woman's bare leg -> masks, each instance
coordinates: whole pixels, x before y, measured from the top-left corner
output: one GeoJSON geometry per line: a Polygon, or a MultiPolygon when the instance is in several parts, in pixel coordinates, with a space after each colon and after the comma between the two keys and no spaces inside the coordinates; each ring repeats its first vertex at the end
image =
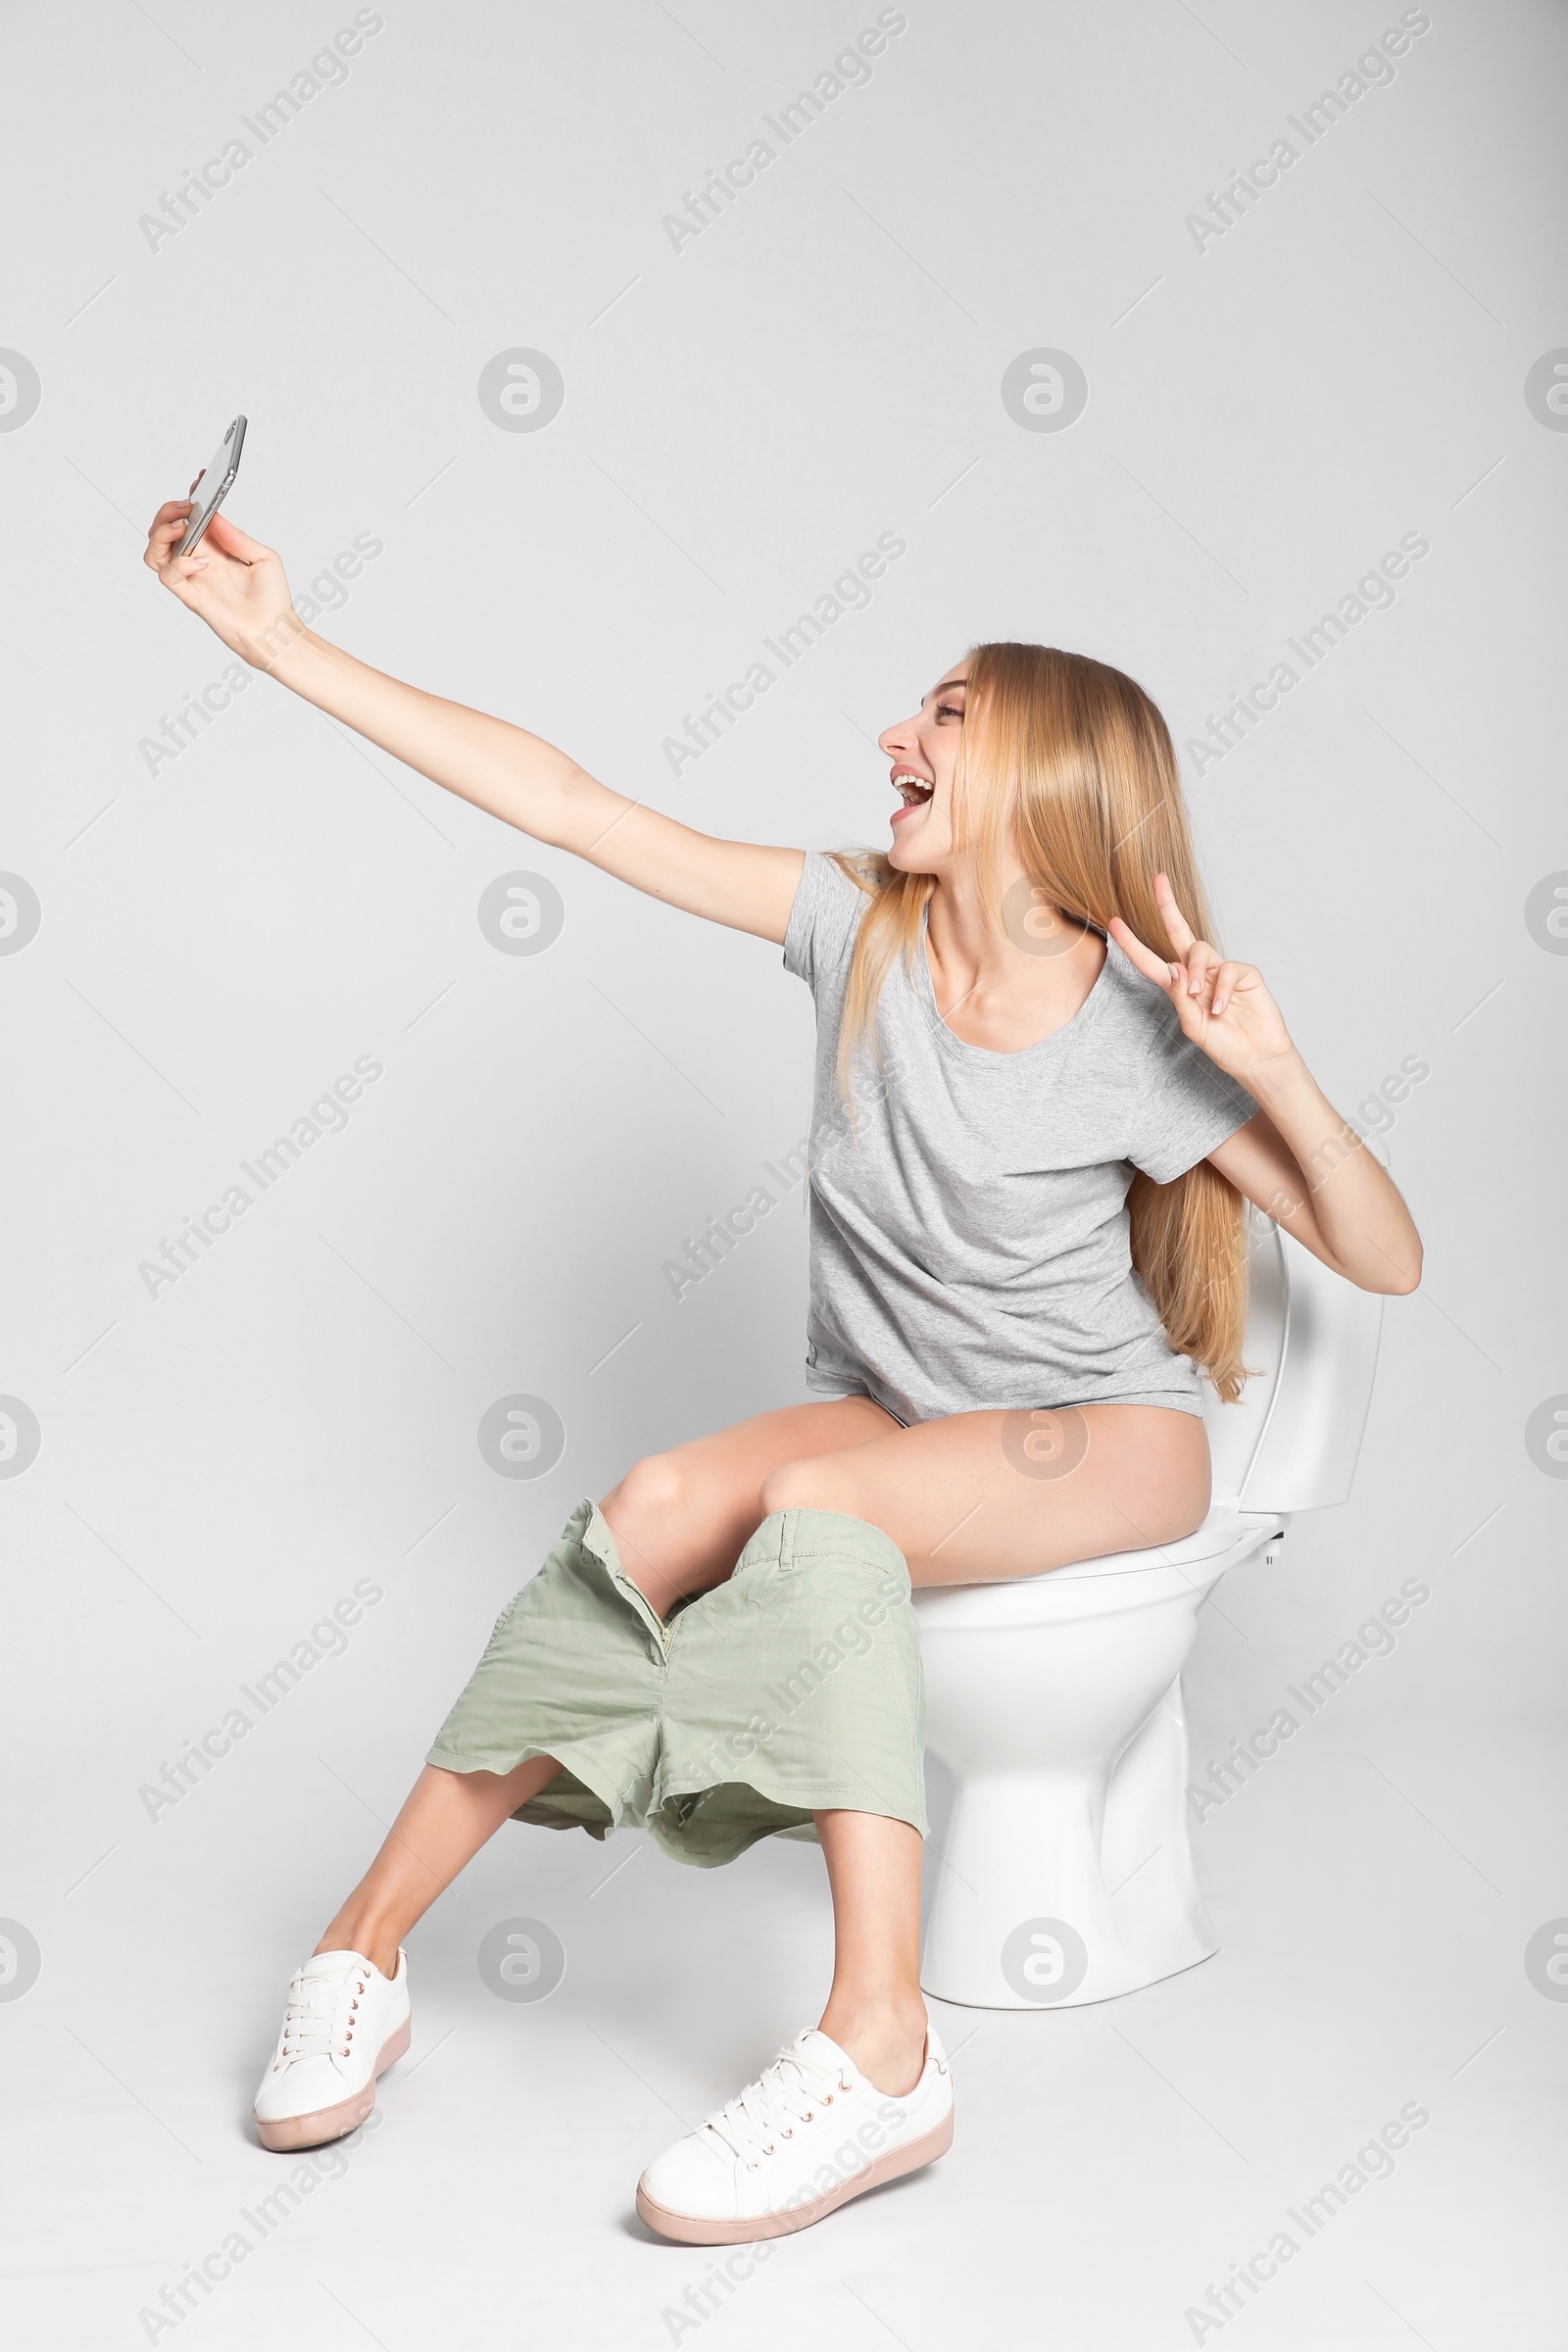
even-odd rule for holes
{"type": "Polygon", "coordinates": [[[706,1591],[728,1578],[746,1543],[767,1515],[760,1498],[764,1480],[784,1464],[839,1451],[899,1429],[891,1417],[867,1397],[850,1397],[770,1411],[637,1462],[603,1499],[600,1508],[614,1537],[624,1570],[662,1616],[679,1595],[706,1591]]]}
{"type": "Polygon", "coordinates": [[[835,1975],[819,2028],[846,2052],[874,2087],[896,2097],[906,2095],[920,2078],[928,2018],[918,1980],[919,1923],[922,1842],[917,1831],[903,1821],[853,1811],[823,1810],[813,1816],[828,1867],[835,1921],[835,1975]]]}
{"type": "MultiPolygon", "coordinates": [[[[1206,1433],[1200,1416],[1158,1407],[1109,1405],[1033,1414],[977,1411],[903,1430],[867,1398],[771,1413],[637,1464],[602,1504],[628,1573],[662,1614],[682,1592],[706,1591],[727,1578],[748,1538],[771,1511],[802,1507],[840,1512],[877,1526],[899,1545],[917,1587],[1040,1574],[1071,1560],[1174,1543],[1200,1525],[1209,1504],[1210,1475],[1206,1433]]],[[[899,2097],[914,2086],[923,2059],[927,2016],[918,1984],[919,1835],[904,1821],[831,1809],[815,1814],[835,1905],[835,1976],[821,2026],[878,2088],[899,2097]]]]}
{"type": "Polygon", "coordinates": [[[751,1535],[773,1510],[811,1506],[863,1519],[886,1533],[903,1552],[916,1587],[1040,1574],[1071,1561],[1171,1543],[1196,1530],[1209,1506],[1210,1471],[1206,1433],[1200,1416],[1160,1406],[1110,1404],[1037,1413],[974,1411],[902,1428],[868,1398],[855,1397],[764,1414],[635,1464],[601,1504],[627,1572],[662,1615],[681,1593],[704,1592],[725,1580],[751,1535]]]}
{"type": "MultiPolygon", "coordinates": [[[[626,1570],[662,1615],[681,1592],[706,1589],[727,1578],[748,1539],[764,1517],[760,1497],[763,1480],[780,1465],[822,1451],[839,1451],[894,1425],[881,1409],[862,1397],[767,1413],[636,1465],[607,1497],[603,1506],[626,1570]]],[[[560,1771],[554,1758],[523,1763],[508,1776],[424,1767],[368,1873],[338,1910],[316,1949],[360,1951],[387,1975],[396,1970],[398,1947],[415,1923],[509,1816],[560,1771]]]]}
{"type": "Polygon", "coordinates": [[[411,1928],[509,1816],[558,1774],[560,1766],[553,1757],[529,1759],[505,1776],[483,1771],[459,1773],[428,1765],[423,1768],[368,1871],[339,1910],[316,1948],[318,1952],[352,1950],[367,1956],[386,1977],[396,1974],[399,1947],[411,1928]]]}
{"type": "Polygon", "coordinates": [[[772,1471],[762,1484],[764,1512],[807,1507],[861,1518],[888,1535],[901,1550],[916,1588],[1037,1575],[1077,1560],[1173,1544],[1201,1525],[1210,1500],[1210,1463],[1203,1420],[1178,1409],[1131,1404],[1104,1404],[1039,1413],[968,1412],[901,1429],[894,1425],[837,1453],[816,1454],[772,1471]]]}
{"type": "MultiPolygon", "coordinates": [[[[881,1528],[901,1548],[916,1586],[1037,1574],[1070,1560],[1172,1542],[1198,1526],[1208,1504],[1208,1455],[1202,1421],[1196,1416],[1150,1406],[1088,1406],[1063,1415],[963,1414],[904,1430],[868,1398],[854,1397],[768,1413],[635,1465],[602,1505],[628,1573],[662,1615],[679,1594],[707,1590],[726,1579],[746,1542],[771,1510],[806,1506],[842,1512],[881,1528]],[[1041,1421],[1043,1432],[1019,1434],[1019,1419],[1041,1421]]],[[[907,1826],[865,1814],[824,1813],[824,1841],[840,1929],[840,1955],[828,2013],[872,2053],[863,2070],[885,2089],[874,2065],[895,2073],[922,2013],[914,1968],[919,1838],[907,1826]]],[[[534,1759],[506,1776],[424,1768],[368,1874],[341,1907],[317,1949],[357,1949],[391,1974],[403,1936],[499,1826],[560,1769],[553,1759],[534,1759]]]]}

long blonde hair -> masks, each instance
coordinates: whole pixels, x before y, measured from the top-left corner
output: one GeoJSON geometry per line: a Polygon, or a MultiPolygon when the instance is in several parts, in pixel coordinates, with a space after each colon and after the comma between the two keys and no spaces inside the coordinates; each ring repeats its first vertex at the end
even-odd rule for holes
{"type": "MultiPolygon", "coordinates": [[[[992,643],[971,648],[954,797],[954,841],[1000,931],[1004,855],[1012,838],[1028,876],[1064,916],[1104,932],[1113,914],[1161,955],[1167,940],[1152,883],[1163,871],[1196,933],[1213,943],[1215,937],[1192,844],[1173,746],[1161,713],[1135,680],[1088,657],[1031,644],[992,643]]],[[[1205,1369],[1223,1400],[1235,1401],[1247,1374],[1241,1358],[1249,1289],[1243,1198],[1217,1172],[1201,1161],[1167,1185],[1136,1172],[1128,1197],[1133,1265],[1151,1295],[1173,1346],[1205,1369]]],[[[875,1035],[877,999],[896,956],[914,965],[935,877],[897,871],[878,853],[846,851],[836,862],[872,900],[861,923],[849,975],[839,1053],[839,1087],[853,1117],[852,1067],[858,1044],[875,1035]]]]}

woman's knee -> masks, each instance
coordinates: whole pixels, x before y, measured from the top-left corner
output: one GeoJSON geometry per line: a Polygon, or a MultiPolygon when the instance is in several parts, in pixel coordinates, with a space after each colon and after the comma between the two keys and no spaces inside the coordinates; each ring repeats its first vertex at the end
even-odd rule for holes
{"type": "Polygon", "coordinates": [[[647,1456],[634,1464],[605,1498],[601,1507],[611,1524],[635,1533],[639,1542],[656,1544],[662,1535],[677,1528],[690,1501],[689,1481],[678,1460],[669,1453],[647,1456]]]}
{"type": "Polygon", "coordinates": [[[853,1512],[849,1478],[836,1455],[823,1455],[788,1462],[771,1471],[762,1483],[760,1498],[763,1515],[799,1507],[853,1512]]]}

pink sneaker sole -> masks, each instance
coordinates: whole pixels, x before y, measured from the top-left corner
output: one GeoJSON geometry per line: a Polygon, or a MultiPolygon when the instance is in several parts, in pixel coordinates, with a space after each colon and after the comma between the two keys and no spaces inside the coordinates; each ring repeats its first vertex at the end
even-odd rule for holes
{"type": "Polygon", "coordinates": [[[636,2198],[637,2213],[647,2226],[668,2239],[695,2245],[737,2244],[791,2233],[817,2222],[858,2195],[920,2168],[947,2153],[954,2137],[954,2116],[952,2111],[930,2133],[879,2158],[864,2171],[815,2198],[781,2211],[747,2219],[707,2219],[671,2212],[647,2196],[639,2183],[636,2198]]]}
{"type": "Polygon", "coordinates": [[[252,2115],[263,2146],[273,2151],[293,2151],[328,2142],[353,2131],[368,2118],[373,2108],[375,2082],[411,2046],[412,2017],[386,2041],[377,2057],[370,2081],[362,2090],[330,2107],[267,2123],[252,2115]]]}

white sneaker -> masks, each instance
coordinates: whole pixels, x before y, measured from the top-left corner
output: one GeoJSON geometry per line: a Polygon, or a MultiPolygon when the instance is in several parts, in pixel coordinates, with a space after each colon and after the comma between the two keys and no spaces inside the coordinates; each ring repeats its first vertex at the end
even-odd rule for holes
{"type": "Polygon", "coordinates": [[[642,2176],[635,2202],[644,2223],[667,2238],[695,2244],[729,2244],[781,2235],[809,2225],[865,2190],[923,2166],[946,2152],[953,2138],[953,2090],[947,2060],[934,2032],[928,2031],[925,2061],[918,2082],[902,2098],[882,2093],[860,2075],[845,2051],[817,2029],[805,2030],[754,2083],[657,2160],[642,2176]]]}
{"type": "Polygon", "coordinates": [[[352,2132],[372,2110],[376,2079],[410,2048],[411,2023],[407,1954],[400,1948],[396,1977],[388,1979],[364,1954],[343,1950],[314,1955],[293,1977],[276,2050],[257,2095],[253,2116],[264,2147],[293,2151],[329,2141],[352,2132]]]}

